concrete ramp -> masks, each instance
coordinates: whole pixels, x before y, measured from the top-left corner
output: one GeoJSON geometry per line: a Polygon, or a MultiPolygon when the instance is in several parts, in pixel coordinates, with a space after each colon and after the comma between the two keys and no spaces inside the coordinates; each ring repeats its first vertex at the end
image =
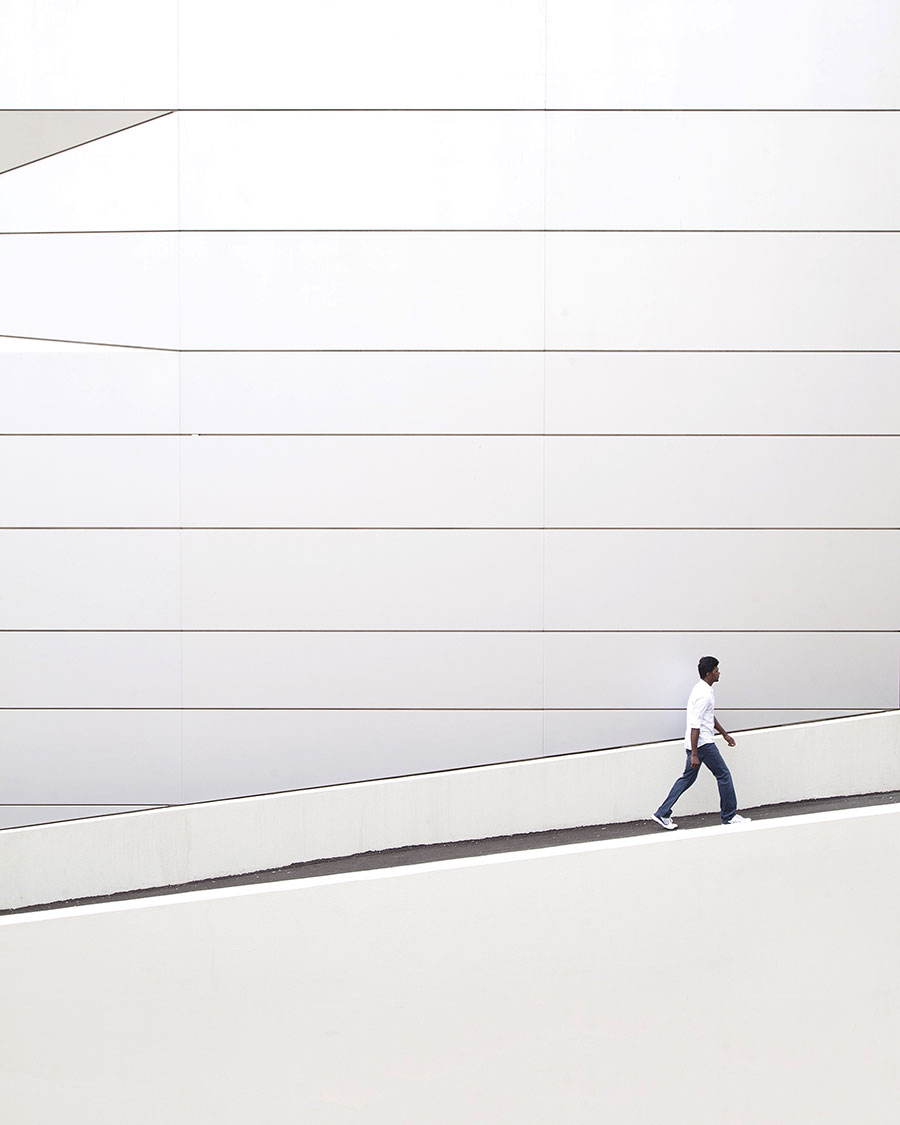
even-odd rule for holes
{"type": "Polygon", "coordinates": [[[896,1047],[900,1033],[900,808],[891,806],[504,855],[10,917],[0,921],[0,985],[4,999],[4,1107],[9,1120],[30,1124],[58,1121],[141,1125],[305,1121],[326,1124],[518,1125],[734,1121],[749,1125],[882,1121],[900,1097],[896,1047]]]}
{"type": "MultiPolygon", "coordinates": [[[[324,788],[0,831],[0,910],[189,883],[375,851],[645,820],[662,800],[684,763],[681,743],[667,742],[324,788]]],[[[727,751],[742,808],[829,797],[900,791],[900,712],[892,712],[739,733],[737,748],[727,751]]],[[[677,807],[679,816],[712,812],[718,807],[717,789],[706,770],[677,807]]]]}

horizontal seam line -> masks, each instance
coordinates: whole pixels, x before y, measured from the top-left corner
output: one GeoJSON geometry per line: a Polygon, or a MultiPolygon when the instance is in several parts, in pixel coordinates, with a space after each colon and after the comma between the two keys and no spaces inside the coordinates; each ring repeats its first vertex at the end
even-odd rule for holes
{"type": "Polygon", "coordinates": [[[191,228],[149,228],[70,230],[0,230],[0,237],[80,235],[173,234],[195,233],[236,234],[340,233],[353,234],[491,234],[495,233],[552,234],[622,233],[627,234],[880,234],[900,234],[900,228],[632,228],[577,228],[573,227],[555,228],[528,227],[524,228],[462,227],[440,228],[388,228],[366,227],[324,228],[191,228]]]}
{"type": "Polygon", "coordinates": [[[878,349],[844,348],[585,348],[393,348],[324,348],[320,347],[288,348],[177,348],[168,346],[27,336],[0,333],[0,339],[69,344],[78,346],[120,348],[179,354],[502,354],[836,354],[860,355],[900,353],[900,348],[878,349]]]}
{"type": "Polygon", "coordinates": [[[615,431],[602,432],[540,431],[497,432],[483,431],[294,431],[200,431],[14,431],[0,432],[0,438],[286,438],[369,439],[373,438],[454,439],[485,438],[510,439],[568,438],[579,439],[742,439],[894,439],[900,436],[900,432],[778,432],[774,433],[710,431],[706,432],[637,432],[615,431]]]}
{"type": "Polygon", "coordinates": [[[535,524],[518,526],[491,526],[487,525],[465,526],[431,526],[415,525],[395,526],[373,525],[268,525],[14,525],[0,526],[0,531],[161,531],[165,532],[186,531],[295,531],[299,532],[366,531],[414,531],[535,532],[586,532],[593,531],[616,532],[639,532],[643,531],[666,532],[700,531],[723,532],[741,531],[754,532],[893,532],[900,529],[895,525],[823,526],[752,526],[625,526],[621,525],[599,526],[552,526],[535,524]]]}
{"type": "Polygon", "coordinates": [[[717,633],[729,634],[792,635],[892,635],[900,632],[900,626],[893,628],[792,628],[778,627],[753,629],[720,625],[710,628],[564,628],[447,628],[423,626],[419,628],[361,627],[302,627],[292,628],[242,627],[147,628],[137,627],[1,627],[0,634],[80,634],[101,635],[105,634],[228,635],[272,635],[276,634],[299,635],[313,634],[338,635],[596,635],[683,635],[717,633]]]}
{"type": "MultiPolygon", "coordinates": [[[[166,109],[124,108],[113,112],[204,113],[479,113],[736,113],[896,113],[900,111],[897,107],[641,107],[610,107],[594,106],[572,107],[539,105],[535,106],[458,107],[436,106],[273,106],[269,107],[223,106],[179,106],[166,109]]],[[[7,108],[7,112],[33,113],[60,112],[110,112],[109,106],[88,108],[56,107],[43,107],[7,108]]]]}

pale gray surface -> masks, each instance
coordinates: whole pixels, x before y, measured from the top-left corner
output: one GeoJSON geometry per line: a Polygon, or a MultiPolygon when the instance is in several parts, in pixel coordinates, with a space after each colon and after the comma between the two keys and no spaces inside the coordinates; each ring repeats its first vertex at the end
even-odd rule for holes
{"type": "Polygon", "coordinates": [[[550,434],[897,434],[900,414],[900,358],[897,354],[781,353],[692,353],[551,353],[546,356],[546,432],[550,434]]]}
{"type": "Polygon", "coordinates": [[[185,629],[248,629],[537,630],[542,622],[542,537],[540,531],[469,530],[465,531],[208,531],[186,531],[183,536],[183,621],[185,629]]]}
{"type": "Polygon", "coordinates": [[[787,234],[783,233],[565,233],[547,234],[546,346],[558,349],[897,349],[900,343],[896,312],[896,278],[900,264],[900,233],[787,234]]]}
{"type": "Polygon", "coordinates": [[[541,433],[544,414],[544,365],[549,358],[538,354],[494,353],[218,353],[186,353],[181,356],[182,427],[188,432],[225,433],[461,434],[470,433],[503,434],[541,433]]]}
{"type": "Polygon", "coordinates": [[[49,110],[40,111],[0,110],[0,173],[104,136],[151,119],[157,114],[145,112],[102,110],[64,112],[49,110]]]}
{"type": "Polygon", "coordinates": [[[546,439],[546,521],[550,527],[754,527],[765,528],[894,527],[900,498],[900,477],[895,470],[900,454],[900,437],[863,438],[673,437],[650,438],[592,437],[569,439],[555,437],[546,439]]]}
{"type": "MultiPolygon", "coordinates": [[[[0,340],[0,398],[3,413],[0,428],[4,434],[93,434],[176,433],[179,428],[179,356],[169,353],[93,347],[78,348],[13,340],[0,340]]],[[[54,447],[41,444],[40,449],[46,456],[54,447]]]]}
{"type": "Polygon", "coordinates": [[[542,752],[542,715],[540,711],[472,711],[458,710],[235,711],[186,711],[183,720],[183,801],[216,800],[242,794],[265,793],[348,782],[540,757],[542,752]]]}
{"type": "Polygon", "coordinates": [[[64,5],[8,0],[0,46],[0,103],[10,109],[114,109],[139,114],[180,106],[221,110],[164,117],[0,176],[0,212],[7,230],[137,232],[205,225],[255,227],[251,232],[47,234],[0,237],[0,333],[125,344],[50,352],[7,340],[0,356],[0,431],[108,436],[0,438],[0,528],[49,526],[34,535],[5,532],[0,630],[0,701],[9,708],[14,785],[41,800],[39,766],[55,799],[74,804],[169,794],[177,745],[168,719],[187,699],[216,709],[185,712],[185,792],[308,784],[662,737],[675,728],[701,651],[723,659],[722,707],[731,726],[897,705],[897,439],[816,436],[897,433],[898,371],[896,319],[897,234],[722,232],[722,227],[896,228],[896,113],[848,113],[850,107],[897,107],[897,23],[888,6],[874,0],[703,5],[501,0],[445,5],[357,0],[317,9],[280,0],[165,0],[153,6],[96,0],[64,5]],[[169,354],[132,350],[143,346],[369,349],[355,352],[169,354]],[[540,233],[555,226],[712,230],[712,234],[540,233]],[[277,227],[332,226],[350,233],[279,234],[277,227]],[[138,629],[209,628],[209,633],[180,637],[138,629]],[[438,234],[412,228],[470,226],[496,229],[438,234]],[[325,628],[329,633],[259,633],[260,628],[325,628]],[[635,354],[540,349],[635,347],[635,354]],[[166,730],[138,717],[163,707],[166,730]],[[473,533],[387,529],[473,526],[473,533]],[[379,530],[305,533],[305,525],[379,530]],[[178,534],[185,523],[227,530],[178,534]],[[724,351],[653,353],[660,346],[724,351]]]}
{"type": "MultiPolygon", "coordinates": [[[[894,114],[729,114],[631,113],[552,113],[547,120],[548,226],[554,229],[892,229],[900,224],[900,134],[894,114]],[[847,191],[847,167],[854,169],[854,191],[847,191]]],[[[678,18],[688,18],[688,9],[681,5],[678,18]]],[[[550,0],[551,20],[556,5],[550,0]]]]}
{"type": "Polygon", "coordinates": [[[181,646],[179,633],[123,632],[8,632],[0,632],[0,708],[172,708],[181,706],[181,646]]]}
{"type": "Polygon", "coordinates": [[[0,38],[0,104],[8,107],[65,109],[159,107],[174,107],[177,94],[177,18],[179,1],[183,7],[187,0],[138,0],[125,4],[117,0],[80,0],[76,3],[43,3],[32,0],[5,0],[3,34],[0,38]]]}
{"type": "Polygon", "coordinates": [[[540,527],[541,519],[542,448],[540,438],[412,437],[316,436],[267,438],[203,437],[182,442],[183,520],[187,526],[314,527],[540,527]]]}
{"type": "Polygon", "coordinates": [[[140,805],[117,806],[111,805],[61,805],[0,805],[0,828],[13,828],[103,816],[135,811],[155,807],[140,805]]]}
{"type": "Polygon", "coordinates": [[[176,530],[98,530],[55,529],[51,530],[0,530],[0,584],[9,601],[4,603],[2,621],[3,629],[176,630],[181,627],[181,543],[176,530]]]}
{"type": "Polygon", "coordinates": [[[778,530],[766,531],[704,530],[550,531],[545,534],[544,624],[547,629],[648,630],[880,630],[900,620],[900,591],[895,577],[900,570],[900,531],[864,531],[778,530]]]}
{"type": "Polygon", "coordinates": [[[178,437],[110,436],[88,437],[0,437],[0,479],[16,482],[16,487],[6,488],[0,494],[0,527],[110,527],[141,528],[180,525],[180,486],[179,441],[178,437]]]}
{"type": "Polygon", "coordinates": [[[900,102],[900,81],[895,63],[900,45],[900,34],[893,7],[879,0],[825,0],[812,6],[804,0],[728,0],[711,8],[704,4],[685,5],[678,0],[635,0],[624,6],[616,0],[549,0],[547,32],[547,104],[555,107],[768,108],[895,108],[900,102]]]}
{"type": "Polygon", "coordinates": [[[540,634],[415,632],[411,633],[186,633],[183,638],[183,704],[187,707],[221,707],[402,708],[540,708],[542,693],[542,639],[540,634]]]}
{"type": "Polygon", "coordinates": [[[2,334],[86,343],[167,348],[178,346],[178,235],[169,233],[42,235],[11,234],[0,238],[0,330],[2,334]]]}
{"type": "Polygon", "coordinates": [[[298,5],[280,0],[258,0],[250,20],[243,0],[181,0],[179,67],[181,103],[186,106],[222,108],[346,107],[502,107],[541,106],[544,98],[544,4],[533,0],[461,0],[424,5],[418,0],[392,0],[374,5],[368,0],[345,0],[339,5],[298,5]]]}
{"type": "Polygon", "coordinates": [[[191,229],[483,229],[543,228],[544,222],[544,187],[545,125],[543,113],[368,112],[328,114],[314,112],[188,113],[181,115],[182,147],[180,186],[182,226],[191,229]]]}
{"type": "MultiPolygon", "coordinates": [[[[0,177],[0,224],[5,231],[115,231],[173,229],[178,227],[178,115],[166,114],[90,143],[56,154],[52,160],[40,160],[0,177]],[[60,181],[65,181],[65,191],[60,191],[60,181]]],[[[45,114],[22,114],[26,129],[31,118],[44,119],[45,114]]],[[[78,120],[86,115],[75,112],[59,116],[78,120]]]]}
{"type": "MultiPolygon", "coordinates": [[[[0,711],[0,775],[2,779],[2,799],[5,805],[126,805],[167,804],[182,801],[183,781],[182,716],[179,710],[32,710],[0,711]]],[[[29,810],[22,808],[17,814],[23,823],[31,823],[29,810]]],[[[64,811],[49,819],[65,819],[69,814],[64,811]]]]}
{"type": "Polygon", "coordinates": [[[283,232],[232,232],[226,239],[214,233],[185,233],[181,240],[181,342],[185,348],[266,349],[518,349],[543,347],[544,279],[544,237],[541,233],[283,232]]]}
{"type": "MultiPolygon", "coordinates": [[[[648,741],[677,740],[676,745],[683,740],[685,729],[685,714],[683,706],[669,709],[649,710],[549,710],[543,712],[543,751],[545,755],[565,754],[600,748],[611,748],[641,744],[648,741]]],[[[806,710],[776,709],[741,710],[733,708],[718,708],[717,716],[728,731],[738,732],[809,722],[860,714],[858,710],[810,709],[806,710]]],[[[677,766],[677,753],[672,760],[677,766]]]]}
{"type": "Polygon", "coordinates": [[[16,1120],[55,1121],[72,1115],[72,1092],[103,1059],[103,1086],[90,1103],[93,1125],[113,1125],[127,1112],[131,1125],[188,1125],[211,1118],[221,1125],[302,1118],[323,1125],[490,1122],[500,1125],[645,1121],[679,1084],[684,1087],[668,1116],[675,1125],[714,1120],[738,1090],[742,1125],[770,1125],[774,1111],[795,1125],[840,1125],[849,1120],[878,1121],[899,1096],[896,936],[900,920],[897,805],[752,824],[746,831],[717,828],[406,869],[207,893],[47,916],[4,918],[0,970],[8,1025],[5,1102],[16,1120]],[[684,1041],[703,1042],[708,1066],[701,1080],[684,1082],[684,1041]],[[743,1017],[713,1035],[725,993],[743,1017]],[[670,1021],[646,1009],[649,986],[670,1021]],[[706,972],[690,970],[700,948],[708,948],[706,972]]]}
{"type": "Polygon", "coordinates": [[[896,707],[898,672],[900,668],[900,635],[894,632],[874,633],[733,633],[712,631],[691,633],[547,634],[544,638],[544,706],[552,708],[603,707],[682,707],[696,679],[696,661],[702,653],[714,655],[720,659],[721,680],[716,689],[717,707],[735,709],[833,709],[861,711],[896,707]],[[790,669],[790,675],[778,676],[778,669],[790,669]]]}

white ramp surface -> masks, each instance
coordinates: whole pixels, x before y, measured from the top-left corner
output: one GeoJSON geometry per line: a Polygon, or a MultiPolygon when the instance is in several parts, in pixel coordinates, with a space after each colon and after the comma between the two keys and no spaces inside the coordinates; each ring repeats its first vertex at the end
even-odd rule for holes
{"type": "Polygon", "coordinates": [[[0,925],[0,980],[5,1006],[3,1048],[6,1113],[17,1122],[239,1123],[266,1122],[545,1125],[549,1122],[707,1122],[723,1118],[746,1125],[879,1121],[900,1094],[896,1055],[900,1018],[896,933],[900,922],[900,809],[885,807],[473,860],[7,918],[0,925]]]}

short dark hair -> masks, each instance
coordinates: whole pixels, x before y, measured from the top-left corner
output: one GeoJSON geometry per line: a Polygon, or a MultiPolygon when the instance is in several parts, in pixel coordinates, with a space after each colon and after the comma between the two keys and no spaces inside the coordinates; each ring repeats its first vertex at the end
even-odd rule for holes
{"type": "Polygon", "coordinates": [[[717,667],[719,662],[717,658],[712,656],[703,656],[698,663],[698,671],[701,679],[705,679],[707,675],[717,667]]]}

